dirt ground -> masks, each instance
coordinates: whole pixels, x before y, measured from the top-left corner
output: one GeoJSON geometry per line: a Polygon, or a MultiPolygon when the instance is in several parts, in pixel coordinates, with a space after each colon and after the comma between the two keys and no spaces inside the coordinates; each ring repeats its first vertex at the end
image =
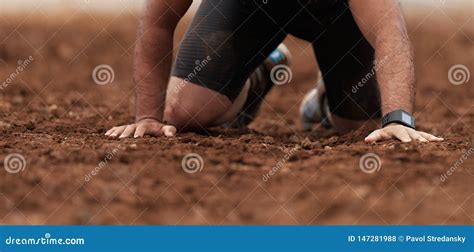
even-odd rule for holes
{"type": "Polygon", "coordinates": [[[107,139],[102,136],[109,127],[133,121],[133,87],[131,66],[137,22],[135,14],[126,12],[101,16],[77,12],[61,16],[40,12],[30,15],[3,15],[0,19],[0,82],[4,81],[22,65],[29,62],[0,92],[0,158],[3,162],[0,173],[0,223],[5,224],[473,224],[474,213],[473,158],[468,149],[473,148],[474,98],[473,77],[459,85],[453,85],[447,76],[451,67],[461,64],[474,73],[474,23],[472,9],[450,10],[434,8],[407,12],[409,30],[416,52],[417,92],[416,115],[420,129],[445,137],[446,141],[434,144],[387,142],[368,145],[362,141],[368,132],[360,131],[338,136],[319,128],[309,134],[301,130],[298,118],[299,103],[307,90],[317,81],[316,66],[311,47],[305,42],[290,37],[287,42],[295,57],[292,82],[274,89],[269,95],[258,118],[247,133],[215,128],[196,133],[183,133],[172,139],[154,138],[118,140],[107,139]],[[110,65],[115,73],[113,82],[106,85],[95,85],[92,76],[93,69],[100,64],[110,65]],[[379,155],[381,162],[380,170],[368,175],[360,169],[359,160],[367,153],[379,155]],[[202,170],[191,174],[182,169],[182,158],[191,152],[200,155],[203,161],[202,170]],[[19,153],[27,160],[23,171],[10,173],[3,169],[8,154],[19,153]],[[280,168],[272,177],[262,179],[274,167],[280,168]],[[452,166],[452,173],[441,180],[452,166]]]}

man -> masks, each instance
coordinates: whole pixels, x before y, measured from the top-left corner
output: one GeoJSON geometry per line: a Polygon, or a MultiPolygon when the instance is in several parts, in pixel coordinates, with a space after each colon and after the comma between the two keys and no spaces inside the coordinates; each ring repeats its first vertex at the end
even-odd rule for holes
{"type": "MultiPolygon", "coordinates": [[[[136,123],[112,128],[105,134],[110,137],[175,136],[176,128],[182,130],[219,125],[227,123],[239,127],[252,120],[255,110],[273,83],[266,78],[252,78],[252,76],[268,76],[269,66],[265,61],[280,44],[289,33],[312,43],[324,81],[307,95],[301,109],[303,126],[308,129],[314,123],[323,122],[326,127],[331,127],[343,133],[384,116],[384,125],[366,137],[367,143],[394,138],[406,142],[414,140],[425,141],[442,141],[438,137],[416,130],[412,114],[414,103],[414,72],[413,57],[400,7],[396,0],[297,0],[293,1],[259,0],[203,0],[180,46],[175,63],[172,69],[173,33],[179,20],[191,5],[192,0],[149,0],[143,17],[136,50],[135,67],[136,91],[136,123]],[[376,72],[377,77],[369,75],[376,72]]],[[[282,47],[276,54],[288,55],[282,47]]]]}

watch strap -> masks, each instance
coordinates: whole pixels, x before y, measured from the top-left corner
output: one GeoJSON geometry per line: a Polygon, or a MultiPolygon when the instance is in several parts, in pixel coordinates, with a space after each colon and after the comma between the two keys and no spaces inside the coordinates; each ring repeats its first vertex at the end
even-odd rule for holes
{"type": "Polygon", "coordinates": [[[387,114],[383,117],[382,123],[382,127],[384,127],[391,123],[396,123],[415,129],[415,120],[414,116],[407,112],[403,110],[399,109],[391,112],[387,114]]]}

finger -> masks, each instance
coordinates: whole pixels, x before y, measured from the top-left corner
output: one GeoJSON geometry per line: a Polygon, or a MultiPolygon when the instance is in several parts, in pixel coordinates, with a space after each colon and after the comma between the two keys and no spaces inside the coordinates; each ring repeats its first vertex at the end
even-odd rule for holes
{"type": "Polygon", "coordinates": [[[416,140],[422,142],[428,142],[428,140],[424,138],[420,133],[419,135],[419,132],[415,130],[408,130],[408,133],[412,140],[416,140]]]}
{"type": "Polygon", "coordinates": [[[148,125],[146,128],[145,135],[149,135],[151,136],[158,137],[163,135],[163,130],[164,125],[160,124],[158,125],[148,125]]]}
{"type": "Polygon", "coordinates": [[[389,139],[390,137],[391,136],[384,131],[382,130],[377,130],[373,132],[368,136],[365,139],[366,142],[371,143],[383,140],[389,139]]]}
{"type": "Polygon", "coordinates": [[[162,128],[162,130],[163,134],[167,137],[172,137],[176,135],[176,131],[177,131],[175,127],[170,125],[167,125],[162,128]]]}
{"type": "Polygon", "coordinates": [[[163,134],[162,127],[163,129],[164,125],[160,123],[151,123],[153,124],[147,123],[139,123],[134,136],[135,138],[139,137],[143,137],[145,135],[156,136],[154,137],[162,136],[163,134]]]}
{"type": "Polygon", "coordinates": [[[429,142],[427,139],[420,135],[418,139],[417,140],[421,142],[429,142]]]}
{"type": "Polygon", "coordinates": [[[442,141],[445,139],[438,137],[437,137],[433,135],[429,134],[425,132],[419,132],[424,138],[430,141],[442,141]]]}
{"type": "Polygon", "coordinates": [[[111,132],[109,136],[114,138],[121,134],[124,130],[127,127],[125,126],[118,126],[120,127],[116,127],[116,128],[112,133],[111,132]]]}
{"type": "Polygon", "coordinates": [[[365,142],[370,143],[376,142],[378,138],[378,131],[374,131],[365,138],[365,142]]]}
{"type": "Polygon", "coordinates": [[[407,142],[411,142],[412,140],[406,129],[400,129],[398,130],[392,131],[390,134],[394,137],[395,137],[401,141],[407,143],[407,142]]]}
{"type": "Polygon", "coordinates": [[[146,127],[140,124],[136,127],[138,128],[135,130],[134,138],[143,137],[146,131],[146,127]]]}
{"type": "Polygon", "coordinates": [[[118,127],[114,127],[110,129],[104,134],[107,136],[108,136],[118,127]]]}
{"type": "Polygon", "coordinates": [[[119,138],[122,139],[122,138],[126,138],[132,135],[134,132],[136,128],[136,125],[134,124],[130,125],[128,125],[122,133],[119,138]]]}

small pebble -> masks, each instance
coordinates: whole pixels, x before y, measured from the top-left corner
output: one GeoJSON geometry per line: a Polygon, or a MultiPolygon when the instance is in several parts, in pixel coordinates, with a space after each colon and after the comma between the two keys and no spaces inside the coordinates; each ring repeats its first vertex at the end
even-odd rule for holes
{"type": "Polygon", "coordinates": [[[291,135],[293,136],[289,136],[291,137],[289,138],[291,142],[296,143],[302,142],[301,141],[301,140],[298,136],[294,135],[291,135]]]}
{"type": "Polygon", "coordinates": [[[307,150],[312,148],[313,145],[310,139],[309,138],[305,138],[301,143],[301,147],[304,149],[308,149],[307,150]]]}
{"type": "Polygon", "coordinates": [[[0,121],[0,128],[9,128],[11,125],[7,123],[0,121]]]}

